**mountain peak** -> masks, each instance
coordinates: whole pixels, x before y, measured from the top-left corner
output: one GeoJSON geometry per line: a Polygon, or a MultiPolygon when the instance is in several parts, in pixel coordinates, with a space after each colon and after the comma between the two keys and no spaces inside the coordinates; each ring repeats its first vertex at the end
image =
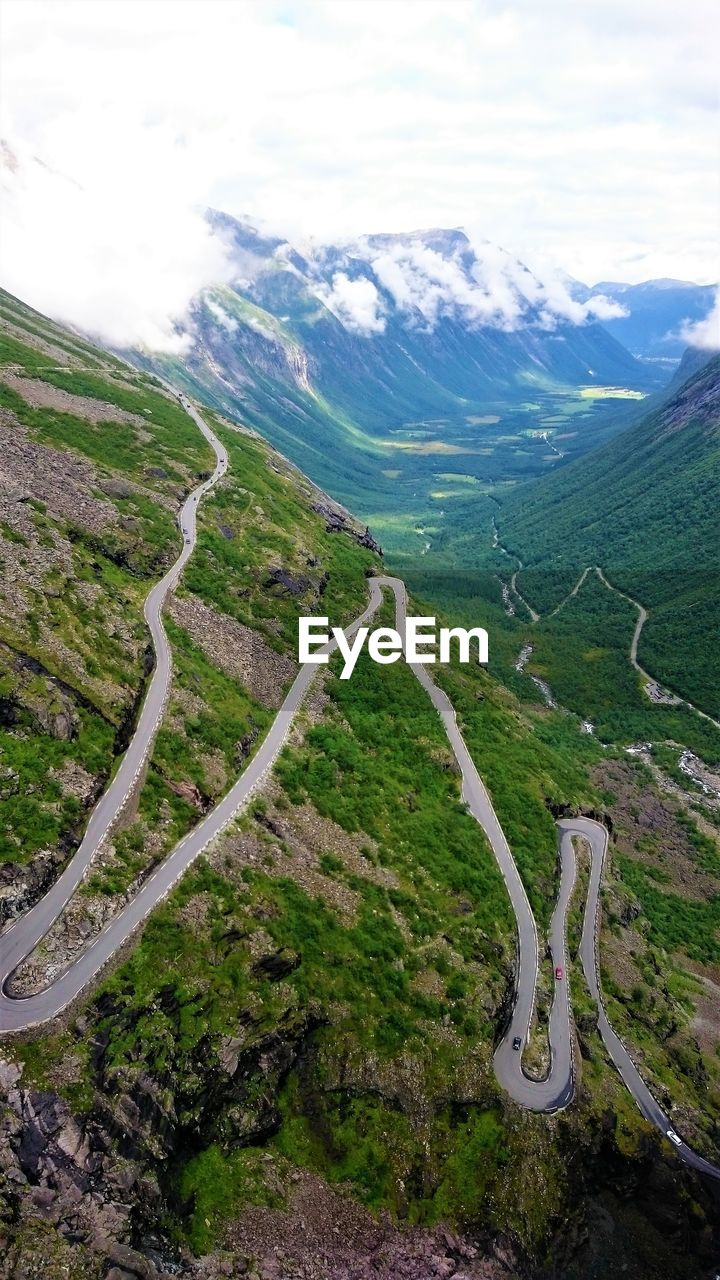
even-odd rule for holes
{"type": "Polygon", "coordinates": [[[617,293],[623,293],[632,290],[655,290],[659,291],[679,289],[696,289],[704,287],[694,282],[670,278],[656,278],[633,284],[625,282],[601,281],[592,286],[593,290],[617,293]]]}
{"type": "Polygon", "coordinates": [[[444,255],[450,255],[458,251],[464,252],[471,248],[470,240],[464,231],[459,228],[433,228],[394,233],[378,233],[369,235],[363,238],[364,242],[373,248],[379,249],[416,244],[420,244],[444,255]]]}

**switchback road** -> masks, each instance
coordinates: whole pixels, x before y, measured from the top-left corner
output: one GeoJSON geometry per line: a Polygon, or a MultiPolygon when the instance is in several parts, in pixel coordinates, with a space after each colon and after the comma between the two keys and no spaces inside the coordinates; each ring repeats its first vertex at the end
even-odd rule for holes
{"type": "MultiPolygon", "coordinates": [[[[113,778],[92,812],[81,844],[63,872],[48,892],[35,906],[0,935],[0,991],[3,992],[8,977],[45,935],[81,882],[97,850],[116,820],[134,789],[145,766],[166,705],[172,674],[172,658],[161,616],[164,600],[177,583],[195,545],[197,505],[203,495],[219,481],[227,469],[227,455],[224,447],[185,397],[179,398],[216,454],[216,465],[212,475],[188,495],[178,517],[183,540],[181,552],[169,571],[150,591],[145,601],[144,615],[150,631],[155,655],[155,667],[142,707],[134,735],[113,778]]],[[[11,1030],[45,1020],[67,1004],[112,953],[103,943],[93,954],[104,957],[94,969],[87,952],[78,962],[80,968],[73,977],[74,966],[50,989],[27,1001],[15,1001],[0,993],[0,1030],[11,1030]]]]}
{"type": "MultiPolygon", "coordinates": [[[[83,841],[62,875],[44,898],[0,936],[0,1032],[20,1031],[47,1021],[59,1014],[86,988],[195,859],[237,815],[268,772],[286,740],[296,713],[319,668],[315,663],[302,666],[268,732],[248,766],[224,798],[180,842],[86,950],[46,989],[28,997],[14,998],[7,988],[13,972],[44,936],[71,897],[135,785],[147,761],[167,699],[171,677],[171,656],[161,617],[164,600],[177,581],[196,543],[196,511],[200,497],[221,478],[228,464],[224,447],[185,397],[180,401],[211,445],[218,460],[212,476],[187,497],[179,518],[184,543],[176,563],[146,597],[145,613],[155,649],[156,665],[134,736],[114,778],[92,813],[83,841]]],[[[517,950],[515,1002],[510,1023],[494,1057],[495,1072],[501,1085],[522,1107],[550,1113],[571,1103],[575,1090],[572,1026],[567,983],[566,914],[575,878],[573,835],[587,841],[591,851],[591,871],[582,933],[581,960],[588,987],[597,1005],[599,1030],[610,1056],[644,1116],[674,1142],[677,1153],[692,1167],[718,1178],[720,1169],[688,1148],[675,1133],[607,1019],[601,995],[597,961],[597,926],[602,869],[607,842],[606,828],[583,817],[559,821],[560,885],[549,936],[552,965],[562,967],[562,977],[556,982],[549,1024],[550,1068],[545,1080],[532,1080],[523,1073],[521,1048],[526,1044],[532,1019],[539,966],[539,945],[535,921],[519,871],[488,794],[461,733],[450,699],[433,681],[426,666],[412,662],[411,668],[436,708],[461,771],[463,799],[487,837],[507,887],[516,920],[517,950]]],[[[373,616],[382,601],[383,587],[394,593],[397,631],[405,635],[406,585],[395,577],[370,578],[368,607],[345,632],[348,637],[373,616]]],[[[325,649],[329,654],[336,646],[332,641],[325,649]]]]}

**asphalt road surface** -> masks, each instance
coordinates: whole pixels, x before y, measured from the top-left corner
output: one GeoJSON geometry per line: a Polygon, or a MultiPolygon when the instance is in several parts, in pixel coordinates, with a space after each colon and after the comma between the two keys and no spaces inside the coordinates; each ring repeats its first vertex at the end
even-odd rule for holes
{"type": "MultiPolygon", "coordinates": [[[[463,800],[485,832],[505,882],[516,919],[517,937],[516,987],[512,1017],[494,1056],[497,1080],[514,1100],[529,1110],[554,1112],[570,1104],[575,1094],[573,1039],[568,982],[566,916],[577,873],[573,836],[586,840],[591,852],[591,871],[585,907],[580,956],[589,991],[598,1006],[598,1027],[606,1049],[643,1115],[671,1142],[677,1154],[691,1167],[719,1179],[720,1168],[696,1153],[680,1139],[671,1122],[642,1079],[625,1046],[610,1025],[602,1000],[597,955],[597,933],[602,872],[609,834],[603,825],[585,817],[567,818],[557,823],[559,846],[560,882],[548,936],[549,952],[545,962],[552,966],[554,994],[549,1021],[550,1068],[545,1080],[530,1079],[522,1068],[522,1047],[526,1044],[534,1007],[539,958],[538,940],[534,917],[519,872],[489,796],[458,727],[454,710],[448,696],[435,685],[425,665],[409,663],[437,709],[461,771],[463,800]],[[522,1043],[519,1051],[512,1047],[516,1038],[522,1043]],[[558,966],[562,971],[562,978],[553,977],[558,966]]],[[[384,577],[377,581],[394,592],[396,603],[396,628],[403,635],[406,610],[406,589],[402,580],[384,577]]]]}
{"type": "MultiPolygon", "coordinates": [[[[137,894],[49,987],[31,996],[14,998],[8,988],[13,972],[50,929],[85,874],[98,847],[122,809],[146,764],[167,700],[172,672],[171,655],[161,617],[163,604],[195,547],[197,502],[225,473],[228,458],[223,446],[184,395],[179,399],[214,449],[217,462],[212,476],[189,495],[179,516],[183,545],[177,561],[146,598],[145,615],[155,648],[156,664],[134,735],[114,777],[92,813],[81,846],[54,885],[35,906],[0,935],[0,1033],[17,1032],[48,1021],[65,1009],[91,982],[155,906],[164,899],[191,863],[241,811],[280,753],[297,712],[319,669],[315,663],[301,667],[267,734],[250,763],[224,798],[187,834],[142,885],[137,894]]],[[[609,1024],[600,993],[597,960],[597,926],[601,880],[608,833],[600,824],[581,817],[559,821],[560,886],[550,928],[548,964],[562,967],[563,977],[556,981],[549,1023],[550,1069],[545,1080],[532,1080],[523,1072],[522,1053],[532,1020],[539,963],[539,945],[534,917],[515,861],[488,794],[468,750],[448,696],[434,683],[425,664],[411,663],[413,671],[438,711],[461,772],[463,800],[485,833],[507,886],[517,926],[516,993],[510,1024],[494,1056],[497,1080],[514,1100],[528,1109],[552,1113],[572,1102],[575,1090],[572,1023],[567,985],[566,914],[575,879],[574,835],[588,841],[592,858],[581,945],[581,961],[589,989],[598,1007],[599,1029],[610,1056],[641,1111],[666,1136],[675,1130],[637,1071],[625,1047],[609,1024]],[[512,1048],[517,1037],[522,1049],[512,1048]]],[[[405,635],[406,591],[403,581],[389,577],[369,578],[369,606],[345,631],[348,637],[375,615],[385,587],[395,596],[397,630],[405,635]]],[[[692,1167],[718,1178],[720,1169],[694,1152],[675,1133],[674,1150],[692,1167]]],[[[336,646],[332,641],[325,649],[330,654],[336,646]]]]}
{"type": "MultiPolygon", "coordinates": [[[[207,816],[190,831],[149,877],[132,900],[103,929],[96,939],[48,988],[28,997],[14,998],[8,988],[12,973],[50,929],[86,872],[99,845],[117,817],[144,767],[165,705],[171,677],[170,652],[160,613],[168,591],[174,586],[196,543],[196,506],[202,494],[215,484],[227,467],[226,451],[186,399],[180,399],[215,449],[218,463],[212,477],[191,494],[182,508],[179,525],[188,538],[171,571],[149,592],[144,609],[156,650],[156,667],[134,736],[115,777],[94,810],[82,842],[68,866],[47,894],[27,913],[0,935],[0,1033],[18,1031],[48,1021],[64,1010],[93,979],[147,915],[165,897],[192,862],[238,814],[272,765],[284,744],[298,709],[319,668],[314,664],[305,664],[300,670],[259,749],[232,788],[207,816]]],[[[348,637],[373,616],[383,598],[377,578],[369,581],[370,597],[367,609],[344,631],[348,637]]],[[[337,645],[332,641],[319,652],[332,653],[337,645]]]]}
{"type": "MultiPolygon", "coordinates": [[[[28,912],[0,935],[0,1031],[11,1030],[45,1020],[65,1006],[98,969],[89,969],[89,957],[81,956],[79,972],[73,978],[73,968],[49,989],[28,1001],[8,1000],[4,993],[8,977],[45,935],[82,880],[98,848],[118,817],[144,769],[165,708],[172,676],[172,658],[161,615],[165,599],[178,580],[195,546],[197,505],[203,495],[217,483],[227,469],[227,455],[224,447],[185,398],[181,396],[181,402],[215,452],[216,465],[212,475],[187,496],[178,518],[183,540],[181,552],[172,567],[150,591],[145,601],[144,614],[151,634],[155,655],[155,665],[134,735],[113,778],[92,812],[83,840],[71,861],[46,895],[28,912]]],[[[96,953],[104,952],[106,960],[111,953],[103,945],[96,953]]]]}
{"type": "Polygon", "coordinates": [[[599,968],[597,950],[597,932],[602,872],[609,834],[603,825],[588,818],[574,817],[558,821],[561,845],[568,850],[567,857],[572,856],[572,838],[579,835],[588,843],[591,853],[591,871],[580,948],[580,959],[588,988],[598,1008],[598,1028],[609,1055],[643,1115],[665,1135],[674,1134],[673,1145],[678,1155],[690,1166],[715,1178],[720,1178],[720,1168],[695,1152],[681,1140],[672,1123],[644,1082],[623,1042],[613,1029],[606,1014],[599,981],[599,968]]]}
{"type": "MultiPolygon", "coordinates": [[[[550,1020],[551,1069],[545,1081],[533,1081],[522,1070],[522,1053],[513,1049],[513,1041],[517,1036],[525,1046],[533,1012],[538,968],[539,948],[536,924],[520,874],[488,793],[458,727],[454,709],[448,697],[433,681],[426,666],[410,663],[412,669],[438,711],[461,772],[463,800],[486,834],[505,882],[515,915],[517,932],[516,985],[514,1009],[508,1029],[495,1054],[494,1065],[498,1081],[516,1101],[527,1108],[540,1111],[554,1111],[568,1104],[574,1096],[573,1049],[565,979],[555,993],[550,1020]]],[[[554,915],[553,944],[564,968],[564,937],[565,909],[572,890],[575,863],[573,858],[564,862],[559,898],[554,915]]],[[[396,599],[396,627],[403,635],[406,610],[406,593],[404,583],[396,578],[379,578],[380,584],[392,588],[396,599]]]]}

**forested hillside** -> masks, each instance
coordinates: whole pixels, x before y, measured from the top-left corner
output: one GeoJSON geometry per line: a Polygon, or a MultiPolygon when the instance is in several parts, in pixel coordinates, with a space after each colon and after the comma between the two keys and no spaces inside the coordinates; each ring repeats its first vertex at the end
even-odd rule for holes
{"type": "Polygon", "coordinates": [[[647,608],[650,614],[641,636],[638,657],[643,667],[717,718],[720,714],[717,626],[720,604],[720,357],[714,357],[642,421],[593,454],[508,497],[497,516],[503,542],[526,565],[520,577],[523,592],[542,614],[557,606],[586,565],[600,565],[609,579],[647,608]]]}

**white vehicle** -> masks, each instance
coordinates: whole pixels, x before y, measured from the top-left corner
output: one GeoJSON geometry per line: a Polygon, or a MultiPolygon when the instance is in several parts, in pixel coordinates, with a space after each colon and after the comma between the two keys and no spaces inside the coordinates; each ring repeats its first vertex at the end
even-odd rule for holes
{"type": "Polygon", "coordinates": [[[666,1136],[677,1146],[682,1146],[682,1141],[678,1134],[672,1129],[668,1129],[666,1132],[666,1136]]]}

